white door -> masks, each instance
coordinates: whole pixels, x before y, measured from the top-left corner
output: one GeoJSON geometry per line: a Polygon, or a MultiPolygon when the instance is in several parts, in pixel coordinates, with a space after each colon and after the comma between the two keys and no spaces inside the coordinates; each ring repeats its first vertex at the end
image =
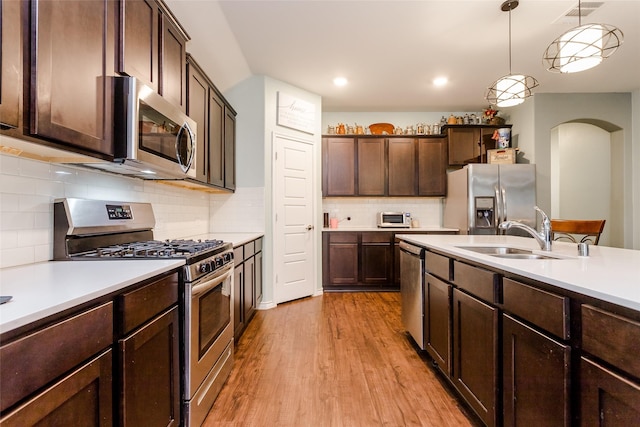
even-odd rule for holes
{"type": "Polygon", "coordinates": [[[315,272],[316,268],[314,251],[316,231],[313,226],[314,222],[313,191],[313,142],[281,135],[274,135],[274,182],[275,186],[274,199],[275,222],[274,227],[274,254],[275,280],[274,299],[277,304],[312,295],[314,291],[315,272]]]}

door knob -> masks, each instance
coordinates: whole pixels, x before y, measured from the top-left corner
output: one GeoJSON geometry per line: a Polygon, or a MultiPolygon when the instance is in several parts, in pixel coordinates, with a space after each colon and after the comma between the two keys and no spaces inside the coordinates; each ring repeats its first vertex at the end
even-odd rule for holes
{"type": "Polygon", "coordinates": [[[307,231],[309,231],[315,228],[314,227],[313,225],[309,225],[306,227],[307,231]]]}

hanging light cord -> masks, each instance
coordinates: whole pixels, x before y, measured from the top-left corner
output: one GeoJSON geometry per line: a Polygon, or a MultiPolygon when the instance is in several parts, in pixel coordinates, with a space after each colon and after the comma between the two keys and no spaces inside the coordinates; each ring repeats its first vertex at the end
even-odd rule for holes
{"type": "Polygon", "coordinates": [[[508,23],[509,31],[509,73],[511,76],[512,72],[512,63],[511,54],[512,56],[511,49],[511,13],[512,7],[510,2],[509,7],[509,19],[508,23]]]}

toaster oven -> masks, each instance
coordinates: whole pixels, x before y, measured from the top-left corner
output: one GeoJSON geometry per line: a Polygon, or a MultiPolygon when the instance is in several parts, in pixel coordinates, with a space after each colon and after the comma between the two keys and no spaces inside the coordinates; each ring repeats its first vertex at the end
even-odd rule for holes
{"type": "Polygon", "coordinates": [[[380,228],[410,228],[411,224],[411,214],[408,212],[378,212],[377,217],[377,226],[380,228]]]}

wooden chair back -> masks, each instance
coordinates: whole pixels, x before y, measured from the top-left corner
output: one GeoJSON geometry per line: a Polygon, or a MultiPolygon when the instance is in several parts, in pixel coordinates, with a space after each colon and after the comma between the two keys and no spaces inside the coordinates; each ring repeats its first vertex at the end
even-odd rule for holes
{"type": "Polygon", "coordinates": [[[553,219],[551,221],[551,225],[553,240],[568,241],[575,243],[589,243],[594,245],[598,244],[600,236],[605,226],[605,220],[575,220],[553,219]],[[576,238],[581,236],[583,237],[579,240],[576,238]]]}

